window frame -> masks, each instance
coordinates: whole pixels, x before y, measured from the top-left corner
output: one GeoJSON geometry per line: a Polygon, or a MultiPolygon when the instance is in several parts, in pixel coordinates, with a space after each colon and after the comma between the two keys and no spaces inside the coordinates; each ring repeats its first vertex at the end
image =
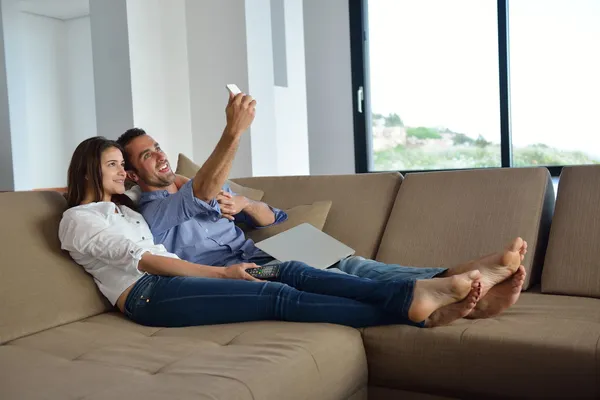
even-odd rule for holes
{"type": "MultiPolygon", "coordinates": [[[[355,173],[386,172],[384,171],[372,171],[372,139],[369,134],[369,127],[372,122],[370,113],[362,112],[358,110],[370,110],[370,95],[368,44],[368,0],[349,0],[349,14],[351,61],[352,93],[355,155],[355,173]],[[362,95],[359,99],[359,91],[362,87],[362,95]]],[[[510,97],[509,20],[509,0],[497,0],[499,78],[500,100],[500,126],[501,168],[514,168],[513,161],[510,110],[510,97]]],[[[466,168],[464,169],[437,169],[398,171],[403,174],[421,172],[447,171],[471,169],[486,169],[484,168],[466,168]]],[[[551,176],[560,176],[563,166],[543,166],[549,170],[551,176]]]]}

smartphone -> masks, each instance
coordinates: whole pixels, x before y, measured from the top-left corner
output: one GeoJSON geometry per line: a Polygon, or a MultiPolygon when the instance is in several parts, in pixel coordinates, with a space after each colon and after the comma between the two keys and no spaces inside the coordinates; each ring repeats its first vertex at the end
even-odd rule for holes
{"type": "Polygon", "coordinates": [[[234,96],[240,93],[241,93],[241,91],[237,86],[236,84],[227,84],[226,87],[234,96]]]}

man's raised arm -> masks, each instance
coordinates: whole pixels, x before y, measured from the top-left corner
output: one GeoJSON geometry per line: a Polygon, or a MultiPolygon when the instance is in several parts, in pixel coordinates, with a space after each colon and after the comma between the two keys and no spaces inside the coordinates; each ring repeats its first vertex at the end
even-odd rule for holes
{"type": "Polygon", "coordinates": [[[201,200],[207,202],[215,198],[220,191],[229,174],[233,160],[238,149],[241,136],[249,127],[254,119],[256,102],[251,96],[241,93],[235,96],[231,94],[226,108],[227,124],[219,141],[212,153],[196,174],[193,183],[193,188],[194,196],[201,200]]]}

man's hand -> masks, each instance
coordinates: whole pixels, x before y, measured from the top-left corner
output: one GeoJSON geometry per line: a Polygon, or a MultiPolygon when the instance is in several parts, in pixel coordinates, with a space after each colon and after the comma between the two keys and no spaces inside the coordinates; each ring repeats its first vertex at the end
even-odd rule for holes
{"type": "Polygon", "coordinates": [[[233,217],[243,210],[250,202],[246,197],[242,196],[234,196],[230,193],[222,190],[219,193],[216,198],[221,210],[221,214],[226,218],[232,221],[236,219],[233,217]]]}
{"type": "Polygon", "coordinates": [[[242,263],[240,264],[235,264],[224,268],[225,272],[224,274],[225,279],[234,279],[252,281],[262,281],[247,273],[246,270],[251,268],[255,268],[260,267],[253,263],[242,263]]]}
{"type": "Polygon", "coordinates": [[[240,135],[249,128],[254,119],[255,115],[256,100],[254,100],[251,96],[241,93],[235,96],[230,93],[229,101],[226,110],[227,124],[226,131],[236,137],[240,135]]]}

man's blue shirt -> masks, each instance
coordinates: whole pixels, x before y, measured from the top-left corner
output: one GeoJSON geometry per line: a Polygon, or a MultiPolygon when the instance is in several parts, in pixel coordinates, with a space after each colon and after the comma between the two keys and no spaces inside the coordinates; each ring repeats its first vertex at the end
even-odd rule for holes
{"type": "MultiPolygon", "coordinates": [[[[246,239],[242,230],[231,221],[222,216],[219,205],[215,198],[206,203],[193,195],[192,179],[180,188],[177,193],[171,194],[164,190],[143,192],[139,204],[139,210],[149,225],[154,237],[155,243],[164,245],[169,252],[177,254],[181,259],[200,264],[218,266],[224,266],[248,261],[251,257],[266,254],[258,249],[250,239],[246,239]]],[[[235,216],[235,222],[243,222],[252,227],[256,227],[252,218],[242,211],[235,216]]],[[[270,207],[275,216],[275,225],[284,221],[289,217],[284,211],[270,207]]],[[[235,195],[226,183],[221,189],[235,195]]]]}

